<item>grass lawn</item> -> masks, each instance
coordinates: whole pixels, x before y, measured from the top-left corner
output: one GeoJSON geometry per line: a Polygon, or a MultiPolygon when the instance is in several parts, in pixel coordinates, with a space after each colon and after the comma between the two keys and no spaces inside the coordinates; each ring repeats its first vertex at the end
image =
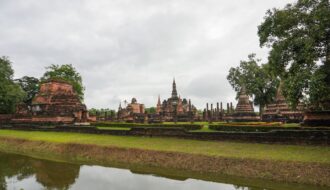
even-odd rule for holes
{"type": "Polygon", "coordinates": [[[281,126],[285,127],[300,127],[300,124],[298,123],[286,123],[281,126]]]}
{"type": "Polygon", "coordinates": [[[104,130],[129,130],[132,128],[124,127],[103,127],[95,126],[99,129],[104,130]]]}
{"type": "Polygon", "coordinates": [[[205,141],[191,140],[171,138],[159,138],[123,136],[117,136],[103,135],[57,132],[22,131],[8,130],[0,130],[0,137],[7,137],[25,139],[35,141],[43,141],[57,143],[68,143],[91,144],[102,146],[112,146],[128,148],[133,148],[153,150],[166,151],[182,152],[186,153],[199,154],[211,156],[218,156],[236,158],[243,158],[275,160],[297,161],[308,162],[317,162],[330,164],[330,147],[322,146],[309,146],[287,145],[273,145],[267,144],[245,143],[227,142],[205,141]]]}

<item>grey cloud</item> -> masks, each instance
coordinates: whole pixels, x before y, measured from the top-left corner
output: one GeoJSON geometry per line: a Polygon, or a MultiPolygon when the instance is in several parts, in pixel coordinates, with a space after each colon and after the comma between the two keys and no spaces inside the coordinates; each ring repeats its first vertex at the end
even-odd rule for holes
{"type": "Polygon", "coordinates": [[[119,101],[128,100],[134,97],[148,106],[155,106],[159,94],[163,99],[170,96],[172,79],[176,77],[179,93],[183,96],[192,99],[194,104],[202,108],[206,102],[227,101],[234,101],[235,94],[226,79],[227,73],[230,67],[238,65],[240,60],[245,59],[249,53],[256,52],[258,56],[265,60],[267,56],[267,49],[259,49],[257,33],[257,26],[262,20],[267,9],[274,7],[282,7],[289,1],[285,0],[274,1],[268,0],[227,1],[211,0],[171,0],[167,1],[157,0],[104,0],[94,1],[82,0],[68,1],[60,0],[56,1],[48,0],[43,1],[31,0],[1,0],[0,5],[0,55],[9,56],[13,62],[16,77],[27,75],[39,77],[44,73],[45,67],[51,64],[73,64],[82,75],[84,84],[86,86],[85,101],[88,107],[108,107],[116,109],[119,101]]]}

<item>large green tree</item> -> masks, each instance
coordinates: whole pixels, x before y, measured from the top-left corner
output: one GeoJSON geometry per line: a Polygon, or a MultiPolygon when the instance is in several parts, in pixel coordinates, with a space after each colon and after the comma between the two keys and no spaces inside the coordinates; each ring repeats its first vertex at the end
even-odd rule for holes
{"type": "Polygon", "coordinates": [[[38,93],[39,89],[39,79],[38,79],[34,77],[25,76],[23,77],[15,80],[17,84],[19,84],[21,88],[25,91],[26,95],[24,99],[23,98],[23,102],[27,104],[27,105],[31,105],[32,101],[32,100],[37,93],[38,93]]]}
{"type": "Polygon", "coordinates": [[[254,98],[253,101],[255,105],[259,105],[259,113],[262,114],[264,106],[272,101],[275,95],[276,91],[279,81],[272,73],[270,69],[268,64],[261,64],[259,59],[256,58],[255,54],[250,54],[247,61],[241,61],[239,66],[235,68],[234,67],[230,69],[227,78],[229,82],[234,89],[237,93],[237,98],[240,90],[244,85],[248,94],[254,98]]]}
{"type": "Polygon", "coordinates": [[[25,95],[23,91],[20,87],[20,86],[15,83],[14,84],[13,78],[14,72],[11,66],[11,64],[10,60],[6,57],[0,57],[0,114],[9,114],[14,112],[17,103],[21,102],[25,95]]]}
{"type": "Polygon", "coordinates": [[[46,81],[50,79],[58,79],[66,81],[72,84],[73,88],[77,94],[78,94],[80,99],[83,100],[84,94],[84,88],[82,82],[82,78],[81,76],[71,64],[58,65],[54,65],[54,64],[45,68],[48,70],[46,71],[41,79],[41,82],[46,81]]]}
{"type": "Polygon", "coordinates": [[[258,28],[258,33],[260,41],[260,45],[270,47],[269,61],[270,67],[284,80],[283,94],[294,108],[303,98],[310,106],[310,108],[323,110],[330,109],[330,17],[330,6],[329,0],[299,0],[293,4],[288,4],[285,8],[268,10],[264,20],[258,28]]]}

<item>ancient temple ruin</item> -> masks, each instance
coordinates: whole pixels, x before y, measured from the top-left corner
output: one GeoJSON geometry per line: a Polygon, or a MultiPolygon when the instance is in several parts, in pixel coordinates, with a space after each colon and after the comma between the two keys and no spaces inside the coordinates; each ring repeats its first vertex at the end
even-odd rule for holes
{"type": "Polygon", "coordinates": [[[137,102],[136,98],[132,98],[131,103],[129,103],[126,107],[122,108],[121,103],[119,106],[117,115],[117,119],[120,121],[133,122],[137,122],[142,123],[146,120],[146,116],[145,111],[144,104],[141,104],[137,102]]]}
{"type": "Polygon", "coordinates": [[[197,110],[194,105],[193,106],[190,99],[188,100],[184,98],[183,99],[179,96],[177,92],[175,79],[174,78],[172,85],[172,90],[171,97],[161,103],[160,97],[158,97],[158,99],[156,107],[156,114],[157,114],[165,121],[189,121],[194,120],[195,116],[196,116],[197,110]]]}
{"type": "Polygon", "coordinates": [[[60,80],[48,80],[40,85],[39,91],[37,95],[33,98],[31,107],[24,104],[18,104],[16,112],[11,122],[18,123],[43,123],[66,124],[87,124],[88,118],[88,114],[86,106],[81,101],[70,83],[60,80]]]}
{"type": "Polygon", "coordinates": [[[211,122],[216,121],[222,121],[224,116],[224,111],[222,102],[217,102],[216,105],[216,107],[213,107],[213,104],[211,103],[209,108],[209,103],[206,104],[206,108],[204,109],[202,115],[203,113],[203,121],[207,121],[211,122]]]}
{"type": "Polygon", "coordinates": [[[240,91],[240,92],[237,105],[233,114],[227,116],[226,120],[236,121],[240,122],[255,121],[259,121],[260,119],[260,118],[254,111],[253,105],[252,101],[249,100],[249,96],[247,95],[245,87],[243,86],[240,91]]]}
{"type": "Polygon", "coordinates": [[[271,121],[292,122],[297,122],[297,123],[302,121],[304,116],[303,117],[303,113],[304,105],[300,103],[295,110],[291,109],[287,103],[285,98],[282,93],[282,89],[283,83],[281,82],[277,90],[275,101],[271,104],[266,105],[262,118],[263,121],[271,121]]]}

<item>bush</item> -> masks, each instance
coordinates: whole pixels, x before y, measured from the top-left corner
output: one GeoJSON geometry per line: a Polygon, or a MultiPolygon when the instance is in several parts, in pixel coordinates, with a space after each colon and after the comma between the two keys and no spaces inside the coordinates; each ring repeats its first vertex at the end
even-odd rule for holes
{"type": "Polygon", "coordinates": [[[238,126],[253,126],[251,127],[256,126],[267,126],[280,127],[282,125],[281,122],[231,122],[229,123],[223,123],[223,125],[238,126]]]}
{"type": "Polygon", "coordinates": [[[291,130],[300,129],[300,127],[292,127],[288,128],[282,127],[278,124],[273,124],[275,123],[269,124],[258,124],[260,125],[254,124],[247,124],[227,123],[229,124],[213,125],[209,125],[209,129],[220,131],[230,131],[249,132],[267,132],[272,130],[276,130],[291,129],[291,130]]]}
{"type": "Polygon", "coordinates": [[[172,127],[183,128],[187,130],[197,130],[202,129],[203,125],[191,124],[148,124],[130,123],[122,123],[104,122],[97,122],[92,124],[99,127],[117,127],[126,128],[143,127],[172,127]]]}

